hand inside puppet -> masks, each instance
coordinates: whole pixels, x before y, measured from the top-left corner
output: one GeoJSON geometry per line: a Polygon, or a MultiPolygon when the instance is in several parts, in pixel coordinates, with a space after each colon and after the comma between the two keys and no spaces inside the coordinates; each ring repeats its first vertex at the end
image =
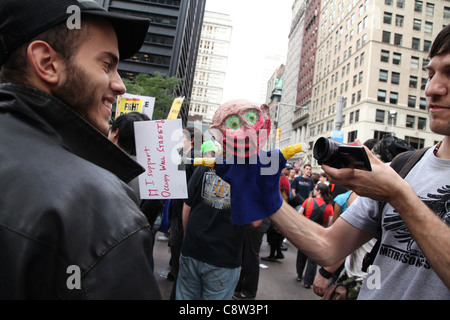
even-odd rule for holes
{"type": "Polygon", "coordinates": [[[261,150],[265,144],[270,133],[271,124],[269,112],[269,106],[264,104],[260,107],[246,100],[233,100],[220,106],[214,115],[209,131],[216,141],[221,142],[223,147],[224,159],[194,159],[194,165],[206,165],[214,168],[217,175],[230,184],[231,188],[231,220],[233,224],[242,225],[266,218],[279,210],[283,202],[279,189],[280,174],[289,158],[302,151],[301,144],[287,147],[282,150],[274,150],[266,152],[261,150]]]}

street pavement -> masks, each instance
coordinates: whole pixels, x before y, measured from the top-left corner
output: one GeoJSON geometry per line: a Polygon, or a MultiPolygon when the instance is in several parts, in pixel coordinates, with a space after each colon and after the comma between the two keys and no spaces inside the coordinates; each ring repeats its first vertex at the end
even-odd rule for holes
{"type": "MultiPolygon", "coordinates": [[[[314,294],[313,290],[304,288],[302,282],[297,282],[296,265],[297,250],[288,240],[283,244],[289,249],[283,252],[285,258],[276,262],[269,262],[260,259],[260,274],[259,285],[257,295],[255,300],[318,300],[321,298],[314,294]]],[[[164,234],[158,232],[155,239],[154,254],[155,265],[154,269],[155,277],[160,289],[163,300],[169,300],[169,298],[173,283],[165,278],[169,267],[169,262],[170,256],[168,242],[157,239],[164,234]]],[[[265,237],[264,237],[260,253],[260,258],[269,256],[270,248],[265,237]]]]}

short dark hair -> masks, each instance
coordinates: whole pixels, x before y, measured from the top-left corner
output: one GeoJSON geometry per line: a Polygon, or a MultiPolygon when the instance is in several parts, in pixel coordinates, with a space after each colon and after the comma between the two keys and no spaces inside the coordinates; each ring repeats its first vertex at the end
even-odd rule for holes
{"type": "Polygon", "coordinates": [[[437,55],[444,55],[448,53],[450,53],[450,24],[449,24],[442,30],[439,33],[433,42],[432,46],[431,47],[429,57],[431,58],[437,55]]]}
{"type": "Polygon", "coordinates": [[[127,113],[120,116],[115,119],[110,128],[110,131],[113,132],[119,129],[118,139],[118,143],[119,147],[123,149],[127,153],[133,156],[136,156],[135,137],[134,122],[139,121],[147,121],[151,119],[147,115],[137,112],[130,112],[132,113],[127,113]]]}
{"type": "Polygon", "coordinates": [[[202,132],[198,128],[194,127],[186,127],[183,131],[186,137],[190,139],[190,140],[194,139],[194,147],[193,145],[195,151],[201,150],[201,147],[204,141],[204,138],[202,132]]]}
{"type": "Polygon", "coordinates": [[[47,43],[64,59],[68,61],[76,52],[81,43],[81,40],[87,38],[88,32],[82,31],[88,28],[74,29],[72,30],[68,29],[65,23],[61,23],[43,32],[30,40],[12,52],[6,61],[2,65],[0,71],[0,83],[12,82],[13,83],[20,83],[27,84],[27,79],[28,69],[27,49],[30,43],[37,40],[43,41],[47,43]],[[82,35],[86,35],[86,37],[82,37],[82,35]]]}

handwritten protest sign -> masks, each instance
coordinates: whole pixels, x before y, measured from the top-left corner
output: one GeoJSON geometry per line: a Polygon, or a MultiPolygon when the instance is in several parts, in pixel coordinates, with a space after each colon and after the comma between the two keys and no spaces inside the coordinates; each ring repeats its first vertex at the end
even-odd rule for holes
{"type": "Polygon", "coordinates": [[[179,171],[178,167],[181,162],[181,157],[176,150],[181,148],[183,136],[181,119],[173,120],[143,121],[135,122],[135,133],[137,157],[137,161],[147,170],[139,176],[139,183],[141,199],[180,199],[187,198],[187,193],[186,176],[185,171],[179,171]]]}
{"type": "Polygon", "coordinates": [[[129,94],[125,94],[118,97],[117,102],[116,114],[116,118],[124,114],[132,112],[139,112],[147,115],[151,120],[153,116],[154,107],[155,103],[155,98],[151,97],[136,95],[129,94]]]}

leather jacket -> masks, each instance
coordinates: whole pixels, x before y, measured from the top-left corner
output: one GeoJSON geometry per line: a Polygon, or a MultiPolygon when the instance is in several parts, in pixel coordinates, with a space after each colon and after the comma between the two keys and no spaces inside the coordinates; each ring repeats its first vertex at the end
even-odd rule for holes
{"type": "Polygon", "coordinates": [[[152,271],[152,242],[150,225],[137,205],[138,200],[126,183],[143,172],[143,168],[110,141],[106,137],[59,100],[39,90],[18,84],[1,84],[0,92],[0,299],[162,299],[152,271]]]}

